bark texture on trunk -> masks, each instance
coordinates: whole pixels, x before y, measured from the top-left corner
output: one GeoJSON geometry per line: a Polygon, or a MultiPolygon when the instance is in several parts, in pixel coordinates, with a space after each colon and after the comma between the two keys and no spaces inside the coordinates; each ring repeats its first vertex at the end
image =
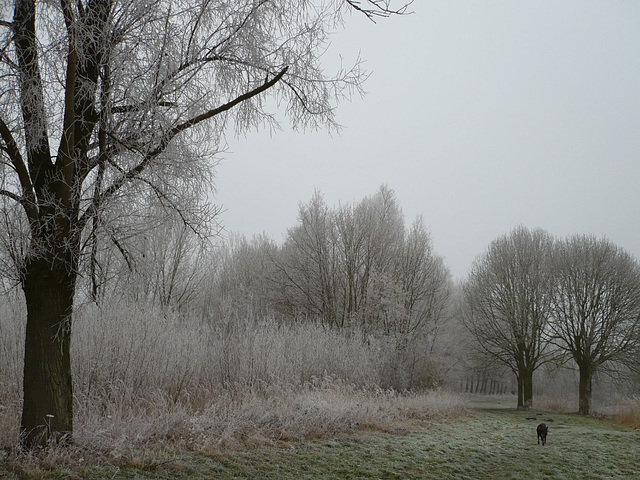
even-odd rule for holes
{"type": "Polygon", "coordinates": [[[533,371],[525,371],[523,374],[523,408],[531,408],[533,401],[533,371]]]}
{"type": "Polygon", "coordinates": [[[71,319],[75,281],[73,273],[66,272],[52,261],[44,259],[36,259],[26,266],[23,282],[27,308],[27,321],[24,364],[24,401],[21,424],[22,441],[27,446],[36,446],[70,437],[73,427],[73,394],[71,374],[70,344],[71,338],[71,319]]]}
{"type": "Polygon", "coordinates": [[[585,415],[589,415],[590,411],[592,392],[592,385],[593,371],[587,366],[580,365],[579,368],[579,413],[585,415]]]}
{"type": "Polygon", "coordinates": [[[524,397],[523,378],[521,373],[517,374],[517,385],[518,393],[517,408],[521,410],[524,406],[524,397]]]}

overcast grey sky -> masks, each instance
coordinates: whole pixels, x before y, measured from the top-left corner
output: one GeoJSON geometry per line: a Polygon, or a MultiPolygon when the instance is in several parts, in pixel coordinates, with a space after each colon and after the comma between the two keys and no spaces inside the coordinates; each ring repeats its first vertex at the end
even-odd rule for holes
{"type": "Polygon", "coordinates": [[[463,279],[475,258],[497,237],[520,224],[561,236],[576,233],[604,235],[639,258],[640,248],[640,2],[633,0],[526,1],[516,0],[415,0],[411,16],[381,20],[375,25],[358,16],[347,18],[346,30],[336,34],[331,50],[353,61],[360,52],[372,74],[365,86],[368,95],[340,105],[337,119],[345,127],[339,136],[330,137],[326,132],[296,133],[287,128],[271,137],[267,131],[229,139],[229,149],[217,171],[217,202],[227,210],[221,218],[227,230],[251,236],[264,232],[279,243],[296,221],[299,202],[307,202],[318,188],[329,205],[357,200],[375,193],[382,183],[395,190],[408,224],[420,214],[429,228],[436,248],[457,279],[463,279]]]}

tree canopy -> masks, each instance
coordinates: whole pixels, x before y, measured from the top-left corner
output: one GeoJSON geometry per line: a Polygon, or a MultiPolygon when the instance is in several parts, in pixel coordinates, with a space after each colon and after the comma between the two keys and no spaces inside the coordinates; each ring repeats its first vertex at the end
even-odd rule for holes
{"type": "Polygon", "coordinates": [[[518,381],[518,407],[523,407],[531,404],[533,395],[533,372],[549,358],[544,335],[550,315],[550,294],[552,286],[549,261],[553,244],[553,238],[543,230],[530,230],[524,227],[518,227],[509,234],[501,237],[491,243],[485,255],[474,264],[464,288],[464,316],[466,325],[477,340],[483,352],[496,359],[514,372],[518,381]]]}

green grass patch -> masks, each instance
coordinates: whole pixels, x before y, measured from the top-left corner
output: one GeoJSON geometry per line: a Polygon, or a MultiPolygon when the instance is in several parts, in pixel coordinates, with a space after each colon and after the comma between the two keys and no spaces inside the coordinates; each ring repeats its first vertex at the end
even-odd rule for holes
{"type": "Polygon", "coordinates": [[[280,445],[210,454],[199,454],[191,452],[142,454],[120,465],[104,463],[97,465],[68,464],[62,467],[27,466],[5,459],[0,462],[0,477],[11,479],[47,478],[118,479],[169,479],[192,478],[239,479],[494,479],[640,479],[640,433],[633,429],[589,417],[543,412],[524,412],[503,408],[488,408],[490,404],[479,405],[472,416],[392,434],[377,432],[359,432],[338,438],[288,442],[280,445]],[[535,429],[538,423],[545,421],[550,426],[547,446],[537,445],[535,429]]]}

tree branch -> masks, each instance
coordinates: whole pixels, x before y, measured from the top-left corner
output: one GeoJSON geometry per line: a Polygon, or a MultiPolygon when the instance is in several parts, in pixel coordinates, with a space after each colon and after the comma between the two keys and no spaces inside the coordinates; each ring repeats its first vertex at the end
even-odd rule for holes
{"type": "Polygon", "coordinates": [[[0,196],[4,196],[10,198],[18,203],[23,204],[22,198],[16,194],[12,192],[5,190],[0,190],[0,196]]]}
{"type": "Polygon", "coordinates": [[[400,8],[396,10],[390,9],[390,0],[366,0],[366,4],[362,6],[362,2],[358,0],[346,0],[346,3],[358,12],[362,13],[375,23],[375,17],[384,18],[394,15],[404,15],[411,12],[407,12],[408,8],[413,2],[413,0],[411,0],[400,8]]]}
{"type": "Polygon", "coordinates": [[[35,193],[42,193],[46,190],[47,172],[52,166],[45,110],[43,84],[38,62],[38,54],[36,29],[35,25],[36,13],[35,0],[25,1],[16,2],[14,14],[14,39],[16,55],[18,62],[20,93],[20,104],[24,125],[29,127],[24,129],[28,166],[35,193]]]}
{"type": "Polygon", "coordinates": [[[59,193],[65,206],[69,205],[71,194],[71,187],[73,183],[74,161],[72,157],[75,145],[75,92],[77,53],[75,46],[76,42],[76,34],[73,26],[74,20],[70,2],[62,0],[62,5],[69,41],[69,50],[67,56],[67,64],[65,85],[64,110],[62,138],[58,152],[58,157],[63,175],[63,182],[60,183],[61,192],[59,193]]]}
{"type": "Polygon", "coordinates": [[[145,154],[141,162],[124,173],[121,177],[116,180],[96,199],[91,203],[79,220],[78,225],[80,229],[84,228],[88,221],[99,209],[101,204],[112,196],[130,180],[134,179],[140,175],[153,160],[163,153],[173,138],[180,133],[198,124],[224,112],[229,110],[235,106],[267,90],[272,87],[284,76],[289,67],[285,67],[276,75],[270,80],[267,79],[263,84],[256,88],[237,97],[233,100],[216,108],[194,117],[172,128],[165,134],[156,148],[145,154]]]}
{"type": "MultiPolygon", "coordinates": [[[[144,107],[148,105],[144,103],[140,103],[136,105],[127,105],[115,106],[111,108],[111,112],[116,114],[138,112],[144,107]]],[[[163,101],[159,101],[154,103],[155,106],[164,107],[175,107],[177,104],[174,102],[163,101]]]]}
{"type": "MultiPolygon", "coordinates": [[[[219,107],[218,107],[195,117],[183,123],[178,125],[169,131],[167,138],[168,142],[179,133],[201,122],[209,119],[219,114],[229,110],[235,106],[267,90],[276,84],[284,75],[287,71],[289,67],[285,67],[274,77],[270,80],[267,79],[263,84],[256,88],[219,107]]],[[[161,147],[163,151],[166,147],[166,145],[161,147]]]]}
{"type": "Polygon", "coordinates": [[[23,206],[29,220],[35,220],[37,216],[37,210],[34,191],[30,176],[18,146],[10,130],[2,118],[0,118],[0,135],[6,146],[5,150],[10,159],[13,166],[18,176],[23,193],[23,198],[18,200],[23,206]]]}

